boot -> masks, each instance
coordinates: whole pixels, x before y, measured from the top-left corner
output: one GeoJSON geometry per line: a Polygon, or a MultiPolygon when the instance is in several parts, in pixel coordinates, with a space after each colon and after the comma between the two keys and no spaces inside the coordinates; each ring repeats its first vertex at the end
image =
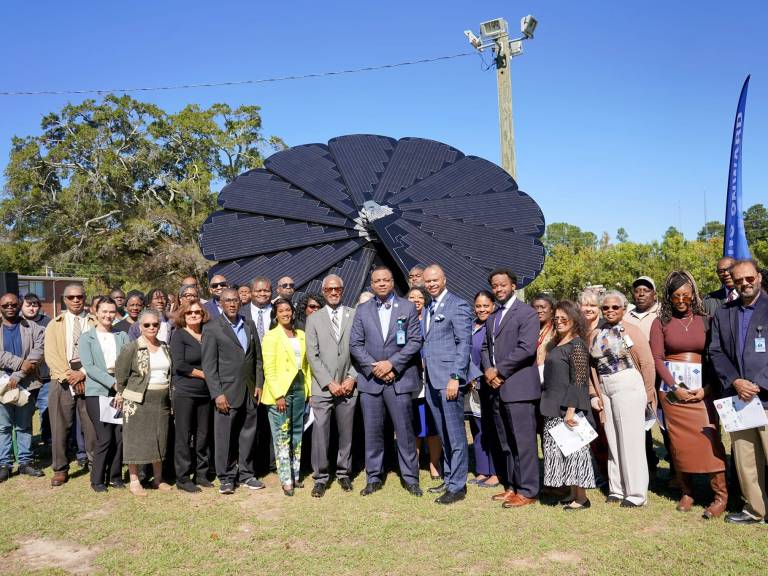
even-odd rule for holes
{"type": "Polygon", "coordinates": [[[690,512],[694,502],[692,495],[692,487],[690,475],[680,472],[677,475],[677,479],[680,485],[682,492],[682,496],[675,509],[680,512],[690,512]]]}
{"type": "Polygon", "coordinates": [[[728,498],[727,484],[725,472],[709,473],[711,487],[714,493],[714,500],[704,511],[702,517],[706,520],[720,516],[726,509],[728,498]]]}

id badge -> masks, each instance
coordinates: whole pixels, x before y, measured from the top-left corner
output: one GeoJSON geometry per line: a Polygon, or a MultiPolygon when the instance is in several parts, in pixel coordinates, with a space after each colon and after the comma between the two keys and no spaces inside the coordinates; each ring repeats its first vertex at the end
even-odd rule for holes
{"type": "Polygon", "coordinates": [[[755,352],[760,353],[765,353],[766,351],[766,339],[763,337],[757,337],[759,338],[755,338],[754,342],[755,348],[755,352]]]}
{"type": "Polygon", "coordinates": [[[406,333],[404,329],[404,321],[398,319],[397,323],[396,340],[396,344],[403,347],[406,343],[406,333]]]}

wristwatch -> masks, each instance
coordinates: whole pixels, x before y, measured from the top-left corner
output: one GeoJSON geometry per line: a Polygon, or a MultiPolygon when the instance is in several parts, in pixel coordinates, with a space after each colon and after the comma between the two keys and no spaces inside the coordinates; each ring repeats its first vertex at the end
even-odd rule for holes
{"type": "Polygon", "coordinates": [[[460,380],[460,376],[456,373],[452,373],[451,375],[450,373],[450,378],[458,381],[460,380]]]}

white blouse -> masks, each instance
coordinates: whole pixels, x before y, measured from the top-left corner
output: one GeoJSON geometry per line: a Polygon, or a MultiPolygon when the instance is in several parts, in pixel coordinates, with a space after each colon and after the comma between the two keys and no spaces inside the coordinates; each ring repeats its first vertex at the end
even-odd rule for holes
{"type": "Polygon", "coordinates": [[[289,338],[289,340],[293,348],[296,362],[298,369],[301,370],[302,368],[302,352],[301,345],[297,337],[289,338]]]}
{"type": "Polygon", "coordinates": [[[163,350],[160,347],[158,350],[149,354],[150,366],[150,376],[149,385],[161,385],[168,384],[169,380],[168,379],[170,367],[170,362],[163,350]]]}
{"type": "Polygon", "coordinates": [[[108,332],[104,332],[96,330],[96,335],[105,361],[105,365],[108,372],[114,371],[115,364],[117,355],[115,334],[108,332]]]}

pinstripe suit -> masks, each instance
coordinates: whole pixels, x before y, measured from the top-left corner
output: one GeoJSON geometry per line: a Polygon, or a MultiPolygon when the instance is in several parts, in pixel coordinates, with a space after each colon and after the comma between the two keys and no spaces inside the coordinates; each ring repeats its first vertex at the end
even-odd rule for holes
{"type": "Polygon", "coordinates": [[[463,490],[466,484],[468,469],[468,446],[464,422],[464,397],[470,360],[473,313],[468,303],[445,290],[436,300],[434,309],[425,310],[422,321],[425,335],[422,352],[425,368],[427,388],[427,402],[435,418],[439,437],[443,446],[443,470],[446,487],[451,493],[463,490]],[[446,388],[449,380],[458,376],[460,385],[457,397],[453,400],[446,399],[446,388]]]}

